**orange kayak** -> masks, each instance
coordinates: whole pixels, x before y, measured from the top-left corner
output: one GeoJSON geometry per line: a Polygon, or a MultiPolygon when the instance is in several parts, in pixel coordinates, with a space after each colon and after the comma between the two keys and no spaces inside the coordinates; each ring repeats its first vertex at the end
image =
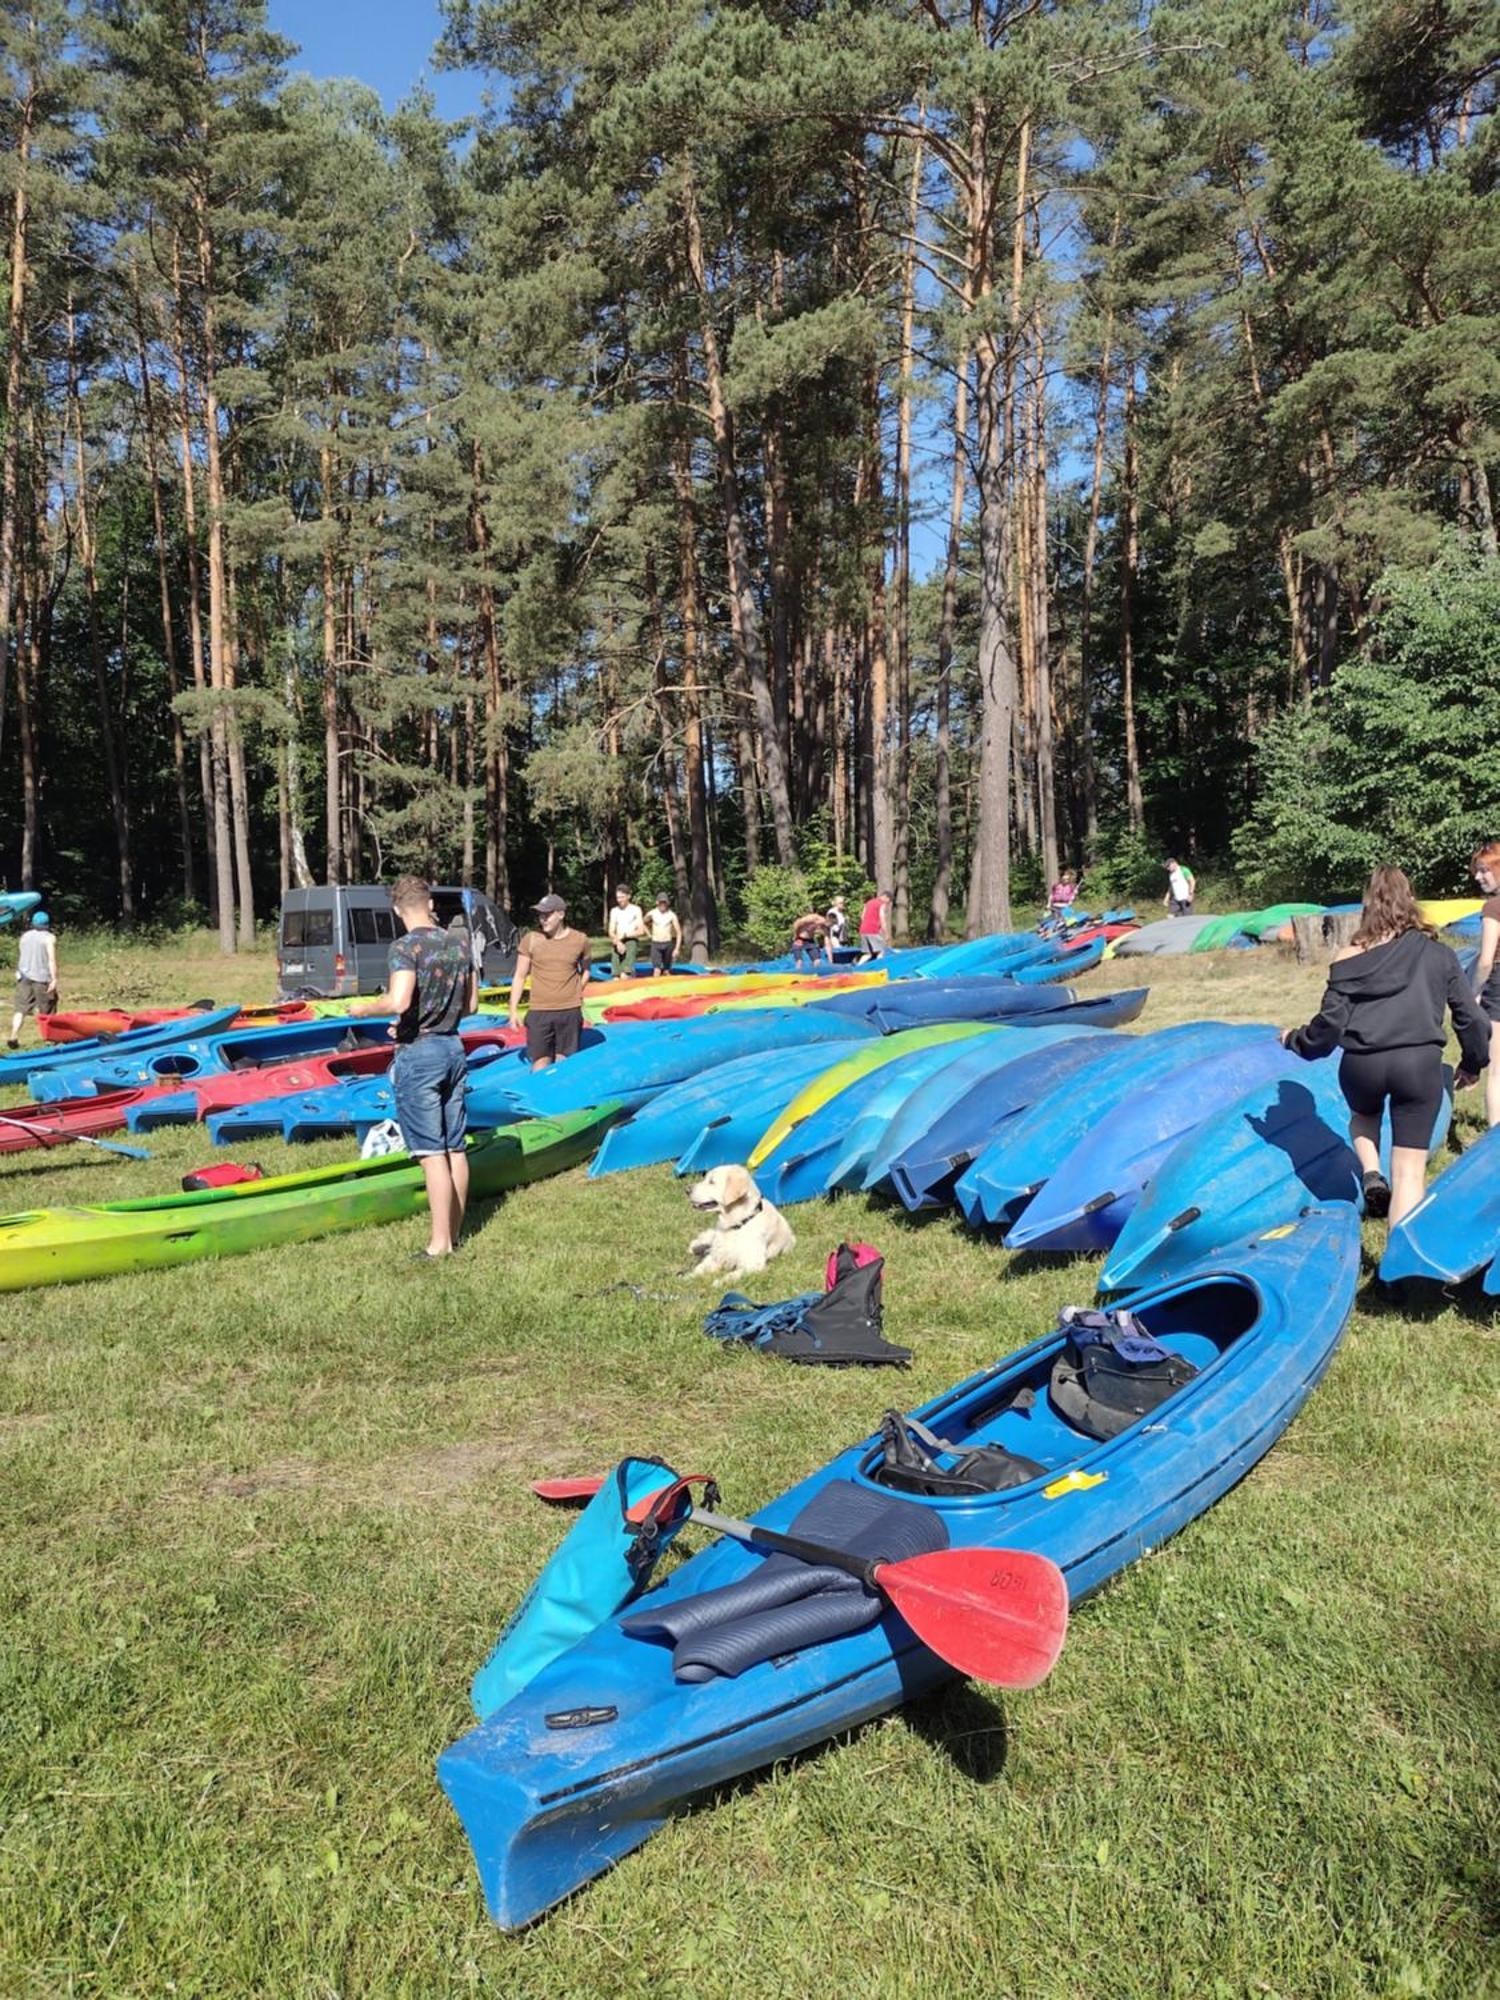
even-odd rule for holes
{"type": "MultiPolygon", "coordinates": [[[[179,1019],[189,1019],[202,1009],[178,1007],[171,1008],[75,1010],[37,1017],[37,1026],[44,1042],[63,1044],[119,1035],[129,1031],[179,1019]]],[[[229,1025],[236,1030],[268,1025],[296,1023],[314,1018],[305,1000],[244,1007],[229,1025]]]]}

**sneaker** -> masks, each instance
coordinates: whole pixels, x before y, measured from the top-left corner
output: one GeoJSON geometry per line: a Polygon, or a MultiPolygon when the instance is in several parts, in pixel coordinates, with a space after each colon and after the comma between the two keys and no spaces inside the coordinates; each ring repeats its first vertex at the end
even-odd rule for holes
{"type": "Polygon", "coordinates": [[[19,1042],[15,1039],[7,1039],[6,1044],[7,1049],[11,1051],[15,1051],[19,1049],[19,1042]]]}
{"type": "Polygon", "coordinates": [[[1390,1210],[1391,1189],[1383,1174],[1375,1171],[1363,1175],[1363,1196],[1366,1216],[1376,1219],[1386,1218],[1390,1210]]]}

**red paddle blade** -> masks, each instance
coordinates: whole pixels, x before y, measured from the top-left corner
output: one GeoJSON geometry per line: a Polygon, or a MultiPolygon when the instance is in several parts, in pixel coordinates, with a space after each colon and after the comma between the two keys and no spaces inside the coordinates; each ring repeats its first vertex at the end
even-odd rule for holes
{"type": "Polygon", "coordinates": [[[876,1584],[921,1641],[964,1676],[1014,1690],[1033,1688],[1046,1677],[1062,1649],[1068,1622],[1068,1589],[1060,1569],[1046,1557],[1023,1551],[974,1548],[942,1550],[878,1567],[876,1584]]]}
{"type": "Polygon", "coordinates": [[[592,1499],[604,1483],[604,1475],[583,1475],[572,1477],[561,1477],[539,1480],[531,1484],[531,1490],[540,1499],[554,1503],[565,1503],[592,1499]]]}

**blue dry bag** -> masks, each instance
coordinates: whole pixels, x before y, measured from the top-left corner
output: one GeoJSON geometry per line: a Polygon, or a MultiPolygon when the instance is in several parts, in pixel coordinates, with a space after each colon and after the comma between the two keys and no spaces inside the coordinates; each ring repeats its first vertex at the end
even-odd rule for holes
{"type": "Polygon", "coordinates": [[[643,1590],[662,1551],[688,1515],[688,1481],[655,1459],[625,1458],[614,1468],[542,1571],[503,1630],[491,1654],[472,1682],[471,1701],[480,1721],[508,1702],[553,1660],[585,1638],[643,1590]]]}

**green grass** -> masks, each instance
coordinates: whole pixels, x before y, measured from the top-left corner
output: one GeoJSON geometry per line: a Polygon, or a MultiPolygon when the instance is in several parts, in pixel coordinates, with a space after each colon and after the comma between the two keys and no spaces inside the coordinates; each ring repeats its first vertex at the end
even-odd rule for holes
{"type": "MultiPolygon", "coordinates": [[[[693,1218],[665,1169],[590,1184],[581,1173],[521,1191],[483,1215],[465,1254],[441,1274],[408,1266],[417,1221],[300,1248],[0,1300],[0,1985],[8,1995],[652,1995],[1234,1996],[1493,1995],[1500,1896],[1496,1332],[1470,1300],[1409,1322],[1365,1292],[1328,1380],[1272,1455],[1223,1504],[1080,1611],[1059,1668],[1039,1692],[1006,1699],[965,1688],[743,1784],[690,1814],[525,1935],[503,1937],[485,1919],[465,1842],[432,1777],[435,1754],[468,1724],[467,1680],[564,1523],[530,1498],[527,1481],[642,1450],[716,1471],[734,1508],[750,1509],[872,1427],[887,1397],[913,1403],[1016,1344],[1093,1290],[1092,1263],[1012,1263],[944,1217],[921,1226],[863,1198],[794,1213],[801,1243],[757,1295],[811,1286],[839,1233],[863,1234],[888,1253],[887,1332],[918,1354],[910,1376],[817,1375],[717,1349],[699,1331],[717,1289],[677,1277],[693,1218]]],[[[1154,966],[1146,1026],[1192,1016],[1306,1019],[1318,979],[1265,952],[1154,966]]],[[[153,1135],[150,1166],[83,1151],[0,1158],[6,1209],[163,1190],[210,1152],[200,1131],[153,1135]]],[[[268,995],[268,971],[180,946],[145,961],[117,946],[108,976],[138,997],[268,995]]],[[[98,998],[80,949],[68,998],[98,998]]],[[[1115,965],[1089,977],[1088,991],[1140,976],[1115,965]]],[[[339,1157],[329,1146],[296,1150],[293,1165],[339,1157]]]]}

